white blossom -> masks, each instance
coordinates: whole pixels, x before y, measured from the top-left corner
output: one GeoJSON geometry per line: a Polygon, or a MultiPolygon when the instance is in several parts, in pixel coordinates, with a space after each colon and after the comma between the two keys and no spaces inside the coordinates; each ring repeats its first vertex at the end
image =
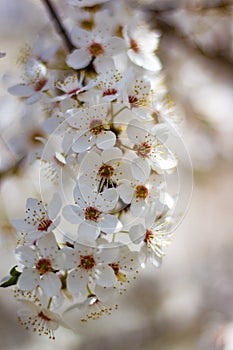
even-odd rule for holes
{"type": "Polygon", "coordinates": [[[68,290],[71,294],[75,294],[82,293],[87,294],[87,287],[88,283],[93,282],[97,285],[105,287],[110,287],[114,285],[115,280],[115,275],[113,269],[109,265],[118,254],[118,250],[114,247],[109,246],[90,247],[84,246],[80,244],[75,244],[74,247],[66,251],[66,255],[68,256],[68,260],[73,268],[69,271],[67,279],[67,286],[68,290]]]}
{"type": "Polygon", "coordinates": [[[75,50],[68,56],[67,60],[67,64],[71,67],[76,69],[80,69],[88,66],[93,59],[93,64],[98,67],[98,63],[104,62],[108,63],[111,58],[121,52],[125,49],[125,44],[124,40],[118,37],[111,36],[111,33],[108,27],[104,23],[94,28],[91,32],[85,30],[78,27],[74,27],[71,33],[71,38],[75,46],[80,48],[75,50]]]}
{"type": "Polygon", "coordinates": [[[31,104],[35,103],[42,97],[43,93],[47,91],[50,87],[54,79],[47,77],[47,71],[46,66],[42,63],[32,58],[30,58],[26,64],[25,69],[25,78],[26,82],[12,86],[8,90],[11,94],[17,96],[26,98],[26,103],[31,104]]]}
{"type": "Polygon", "coordinates": [[[93,191],[93,189],[81,181],[75,185],[74,193],[75,205],[69,205],[63,208],[63,212],[64,218],[74,224],[79,224],[78,231],[78,241],[92,241],[98,238],[101,231],[107,234],[116,232],[120,230],[122,226],[116,216],[110,213],[114,208],[118,200],[118,196],[117,191],[113,188],[107,189],[103,192],[100,193],[93,191]]]}
{"type": "Polygon", "coordinates": [[[101,149],[106,149],[110,148],[114,146],[116,141],[116,137],[115,133],[111,131],[109,125],[110,121],[107,109],[107,105],[101,105],[83,109],[78,109],[68,110],[65,116],[68,124],[72,127],[77,129],[77,138],[72,147],[73,151],[78,153],[83,152],[89,149],[95,145],[101,149]]]}
{"type": "Polygon", "coordinates": [[[58,215],[60,211],[61,207],[61,200],[59,195],[56,192],[48,205],[43,203],[42,201],[35,198],[27,198],[25,219],[16,219],[11,221],[12,225],[16,228],[17,231],[21,233],[23,241],[30,243],[34,242],[40,238],[54,230],[60,222],[60,218],[58,215]]]}
{"type": "Polygon", "coordinates": [[[15,252],[17,260],[24,266],[22,274],[19,277],[17,284],[18,288],[22,290],[31,291],[39,286],[42,290],[47,296],[53,296],[59,294],[61,287],[61,282],[59,277],[56,272],[58,270],[64,268],[64,263],[61,251],[58,248],[57,243],[55,237],[53,233],[50,233],[45,236],[39,239],[37,245],[33,247],[25,246],[18,246],[15,252]]]}

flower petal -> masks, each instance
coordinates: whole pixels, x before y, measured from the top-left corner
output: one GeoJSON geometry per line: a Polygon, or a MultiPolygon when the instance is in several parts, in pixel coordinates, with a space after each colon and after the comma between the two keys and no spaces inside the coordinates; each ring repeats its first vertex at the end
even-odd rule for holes
{"type": "Polygon", "coordinates": [[[31,96],[33,94],[33,90],[31,86],[26,85],[22,84],[18,84],[13,86],[8,89],[8,92],[13,95],[25,97],[31,96]]]}
{"type": "Polygon", "coordinates": [[[133,176],[136,180],[143,181],[143,182],[147,180],[150,174],[150,168],[149,163],[145,160],[138,157],[138,158],[133,159],[133,160],[131,163],[131,169],[133,176]]]}
{"type": "Polygon", "coordinates": [[[89,223],[88,221],[84,221],[79,225],[78,232],[78,242],[82,243],[83,244],[93,243],[98,237],[100,233],[100,229],[98,225],[95,223],[89,223]]]}
{"type": "Polygon", "coordinates": [[[51,232],[39,239],[38,244],[38,248],[41,256],[47,258],[45,257],[49,257],[55,253],[53,252],[57,252],[58,251],[58,247],[56,239],[53,233],[51,232]]]}
{"type": "Polygon", "coordinates": [[[59,278],[56,274],[51,272],[47,272],[47,273],[43,275],[40,282],[40,286],[44,292],[48,297],[58,295],[61,288],[61,282],[59,278]]]}
{"type": "Polygon", "coordinates": [[[135,225],[131,227],[130,226],[129,232],[129,236],[132,242],[136,244],[138,244],[144,239],[146,231],[145,227],[141,224],[137,224],[139,225],[135,225]]]}
{"type": "Polygon", "coordinates": [[[68,65],[69,66],[75,69],[80,69],[86,67],[90,62],[92,58],[92,56],[89,52],[88,50],[84,49],[79,49],[74,50],[74,52],[69,55],[68,56],[66,62],[68,65]]]}
{"type": "Polygon", "coordinates": [[[20,263],[27,267],[32,267],[34,266],[37,259],[37,255],[35,251],[36,250],[34,250],[28,246],[18,246],[15,251],[15,253],[16,257],[19,262],[20,263]]]}
{"type": "Polygon", "coordinates": [[[39,275],[35,269],[29,269],[31,270],[25,269],[19,277],[17,284],[17,287],[22,290],[32,291],[39,283],[40,282],[40,278],[39,275]]]}
{"type": "Polygon", "coordinates": [[[109,233],[115,233],[120,231],[122,227],[122,225],[120,221],[118,220],[116,216],[109,214],[102,216],[101,217],[99,221],[99,225],[101,230],[102,231],[108,234],[109,233]]]}
{"type": "Polygon", "coordinates": [[[102,266],[99,265],[97,269],[96,267],[95,274],[95,280],[96,284],[102,286],[106,287],[110,287],[113,286],[116,281],[116,278],[113,269],[109,266],[106,265],[102,266]]]}
{"type": "Polygon", "coordinates": [[[61,206],[62,204],[60,195],[57,193],[56,192],[53,196],[53,197],[48,206],[48,210],[49,216],[51,219],[54,219],[58,214],[61,208],[61,206]]]}
{"type": "Polygon", "coordinates": [[[68,291],[72,294],[77,294],[80,292],[81,292],[85,291],[86,285],[88,282],[88,276],[83,269],[77,270],[79,269],[73,269],[75,270],[71,270],[67,278],[67,287],[68,291]]]}
{"type": "Polygon", "coordinates": [[[78,206],[72,205],[68,205],[64,207],[62,213],[65,219],[71,223],[73,224],[77,224],[83,221],[84,219],[84,213],[78,206]]]}
{"type": "Polygon", "coordinates": [[[97,208],[101,211],[107,211],[112,210],[115,206],[117,202],[118,198],[118,194],[116,190],[117,189],[111,188],[110,189],[106,189],[105,191],[98,194],[96,202],[95,201],[97,208]]]}
{"type": "Polygon", "coordinates": [[[95,141],[95,137],[92,136],[91,132],[88,132],[87,130],[87,132],[79,136],[79,137],[74,144],[73,143],[72,149],[74,152],[79,153],[86,151],[93,145],[94,145],[95,141]]]}
{"type": "Polygon", "coordinates": [[[108,149],[103,151],[102,154],[102,160],[105,164],[106,163],[115,159],[118,160],[122,158],[122,152],[119,148],[115,147],[108,149]]]}
{"type": "Polygon", "coordinates": [[[101,133],[97,136],[96,143],[97,147],[104,150],[107,149],[111,148],[115,145],[116,139],[116,134],[111,131],[105,131],[101,133]]]}
{"type": "Polygon", "coordinates": [[[126,183],[122,183],[122,184],[118,186],[117,191],[119,195],[123,201],[124,203],[129,204],[133,198],[134,190],[130,185],[131,184],[126,183]]]}

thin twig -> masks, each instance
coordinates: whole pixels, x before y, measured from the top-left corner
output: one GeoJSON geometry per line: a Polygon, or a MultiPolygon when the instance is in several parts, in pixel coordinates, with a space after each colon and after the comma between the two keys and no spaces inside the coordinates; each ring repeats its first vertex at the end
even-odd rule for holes
{"type": "Polygon", "coordinates": [[[63,41],[69,52],[73,51],[75,48],[75,47],[72,43],[67,32],[60,19],[54,6],[50,0],[42,0],[42,1],[46,7],[52,20],[53,20],[55,27],[56,30],[63,40],[63,41]]]}

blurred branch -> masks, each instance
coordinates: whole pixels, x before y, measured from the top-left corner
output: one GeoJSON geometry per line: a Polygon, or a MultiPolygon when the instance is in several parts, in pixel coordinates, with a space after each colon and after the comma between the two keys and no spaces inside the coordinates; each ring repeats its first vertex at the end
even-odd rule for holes
{"type": "Polygon", "coordinates": [[[187,36],[172,22],[169,16],[173,14],[176,11],[183,9],[185,9],[190,12],[202,13],[202,11],[206,11],[215,9],[221,11],[219,10],[223,10],[230,15],[233,8],[233,0],[226,1],[222,0],[216,1],[206,1],[201,4],[200,2],[195,5],[188,4],[188,2],[186,6],[180,6],[179,2],[173,1],[169,2],[159,1],[153,2],[147,5],[144,5],[138,1],[132,0],[131,3],[133,7],[139,6],[142,11],[147,15],[151,25],[157,29],[161,31],[162,35],[169,35],[172,40],[172,38],[181,40],[190,48],[194,49],[200,54],[223,66],[223,65],[232,73],[232,57],[224,53],[219,52],[215,52],[215,54],[210,54],[199,45],[195,42],[191,42],[187,36]]]}
{"type": "MultiPolygon", "coordinates": [[[[149,20],[150,24],[157,29],[161,31],[162,35],[168,36],[172,39],[176,39],[181,40],[185,43],[185,45],[194,50],[201,55],[204,56],[219,65],[223,66],[231,73],[233,72],[232,67],[232,58],[229,56],[220,52],[216,52],[210,55],[207,51],[195,42],[190,41],[188,36],[185,35],[176,25],[172,23],[170,19],[166,14],[162,13],[158,10],[153,10],[146,8],[144,8],[149,20]]],[[[171,7],[170,9],[167,11],[171,11],[171,7]]]]}
{"type": "Polygon", "coordinates": [[[22,156],[22,157],[10,166],[9,167],[5,169],[0,171],[0,182],[6,177],[17,174],[18,172],[21,168],[26,157],[24,156],[22,156]]]}
{"type": "Polygon", "coordinates": [[[47,9],[51,18],[54,23],[55,27],[56,30],[63,40],[64,43],[68,50],[68,51],[72,51],[75,48],[70,39],[68,34],[67,34],[66,30],[61,21],[54,6],[50,0],[42,0],[42,1],[47,9]]]}
{"type": "Polygon", "coordinates": [[[178,10],[184,8],[189,10],[190,11],[199,11],[199,12],[213,9],[222,10],[229,10],[233,6],[233,2],[231,1],[232,0],[228,1],[221,0],[213,2],[210,1],[202,4],[200,3],[195,5],[195,4],[192,5],[190,4],[179,6],[179,4],[174,1],[164,3],[162,0],[159,2],[154,2],[150,4],[146,5],[142,5],[137,1],[133,1],[131,2],[135,5],[140,6],[140,9],[145,11],[152,12],[155,14],[167,13],[178,10]]]}

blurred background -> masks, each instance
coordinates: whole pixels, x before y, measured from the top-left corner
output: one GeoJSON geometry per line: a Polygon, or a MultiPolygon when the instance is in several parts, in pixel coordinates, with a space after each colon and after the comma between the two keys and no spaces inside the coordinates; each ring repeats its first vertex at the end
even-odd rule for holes
{"type": "MultiPolygon", "coordinates": [[[[149,0],[145,1],[133,1],[133,6],[138,6],[145,12],[152,27],[161,30],[161,42],[158,54],[163,64],[166,81],[170,94],[185,117],[183,137],[193,162],[194,186],[189,211],[175,233],[174,241],[168,249],[161,268],[157,270],[149,266],[141,272],[136,280],[130,284],[127,292],[118,299],[119,311],[104,319],[90,323],[77,334],[69,330],[59,329],[54,342],[27,332],[17,323],[17,304],[10,290],[0,290],[0,349],[29,349],[106,350],[191,350],[233,350],[233,133],[233,1],[203,0],[149,0]]],[[[35,40],[36,35],[44,25],[51,27],[47,14],[40,1],[26,0],[0,0],[0,51],[8,54],[0,60],[0,197],[0,276],[3,277],[15,263],[13,252],[16,241],[16,235],[9,223],[9,219],[23,216],[26,198],[37,194],[36,182],[32,170],[23,166],[23,155],[30,143],[30,127],[22,124],[21,119],[25,107],[18,99],[7,94],[7,87],[19,82],[20,68],[18,62],[22,57],[22,49],[35,40]]],[[[40,111],[32,107],[29,111],[35,120],[40,121],[40,111]]],[[[63,9],[59,7],[60,15],[63,9]]]]}

